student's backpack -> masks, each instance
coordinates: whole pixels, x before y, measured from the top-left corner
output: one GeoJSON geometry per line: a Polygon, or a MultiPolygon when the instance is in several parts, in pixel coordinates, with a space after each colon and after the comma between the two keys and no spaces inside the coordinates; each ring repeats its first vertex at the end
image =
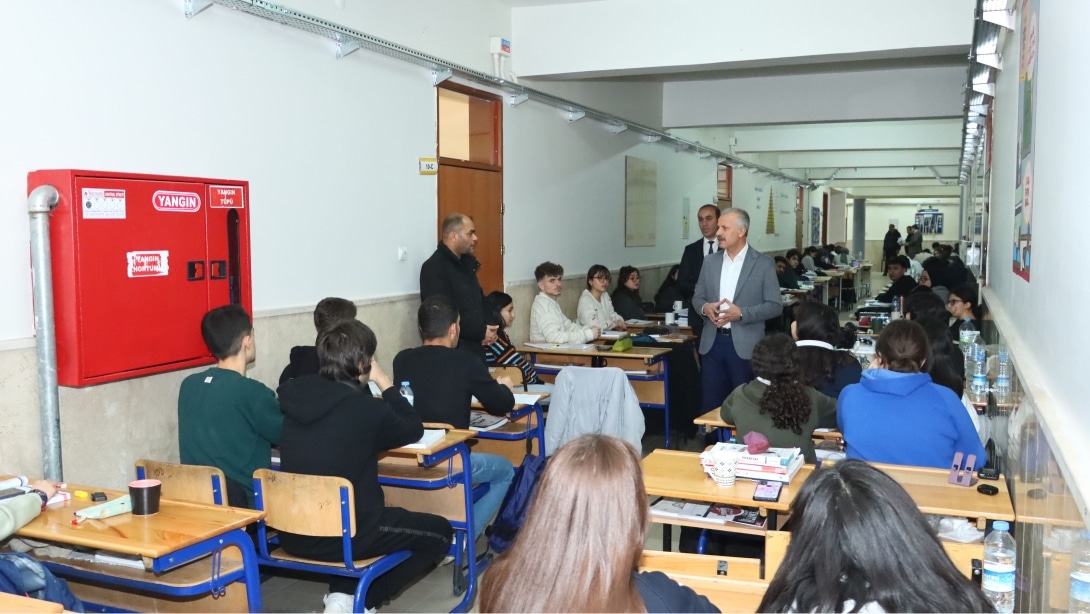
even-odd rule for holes
{"type": "Polygon", "coordinates": [[[503,500],[496,517],[492,524],[486,529],[491,549],[498,554],[505,551],[512,543],[525,520],[529,508],[546,465],[546,457],[528,454],[516,471],[511,485],[503,500]]]}

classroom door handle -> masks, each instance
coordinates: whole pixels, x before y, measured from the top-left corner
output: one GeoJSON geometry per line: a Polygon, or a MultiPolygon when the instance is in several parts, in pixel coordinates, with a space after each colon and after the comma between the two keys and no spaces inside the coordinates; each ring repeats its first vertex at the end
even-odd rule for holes
{"type": "Polygon", "coordinates": [[[205,263],[201,260],[196,261],[191,261],[187,262],[187,281],[195,281],[204,280],[205,276],[205,263]]]}
{"type": "Polygon", "coordinates": [[[214,260],[209,262],[210,268],[210,279],[215,280],[227,279],[227,260],[214,260]]]}

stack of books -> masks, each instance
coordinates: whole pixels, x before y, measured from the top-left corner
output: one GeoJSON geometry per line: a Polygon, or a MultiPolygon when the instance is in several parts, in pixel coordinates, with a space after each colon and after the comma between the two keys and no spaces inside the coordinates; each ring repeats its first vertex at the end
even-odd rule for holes
{"type": "Polygon", "coordinates": [[[805,462],[800,448],[770,448],[765,452],[757,454],[749,453],[747,444],[721,442],[701,454],[701,461],[707,471],[711,465],[712,455],[717,451],[731,451],[740,455],[736,473],[736,478],[755,480],[768,480],[789,483],[805,462]]]}
{"type": "Polygon", "coordinates": [[[707,522],[723,525],[730,523],[735,523],[748,526],[763,527],[765,518],[759,515],[758,510],[744,510],[740,508],[717,504],[711,504],[664,498],[660,498],[651,507],[652,516],[664,519],[678,519],[707,522]]]}

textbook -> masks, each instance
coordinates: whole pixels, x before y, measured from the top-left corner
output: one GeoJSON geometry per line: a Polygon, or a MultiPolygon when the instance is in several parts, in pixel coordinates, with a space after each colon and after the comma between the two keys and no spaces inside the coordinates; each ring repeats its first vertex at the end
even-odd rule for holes
{"type": "Polygon", "coordinates": [[[403,446],[403,448],[410,449],[425,449],[445,437],[446,431],[442,429],[425,429],[423,437],[421,439],[414,443],[403,446]]]}
{"type": "Polygon", "coordinates": [[[803,464],[805,459],[799,454],[786,469],[786,473],[781,473],[774,471],[761,470],[755,471],[743,469],[743,465],[739,464],[736,473],[736,478],[755,480],[765,480],[789,483],[797,473],[803,464]]]}
{"type": "Polygon", "coordinates": [[[791,465],[795,459],[801,455],[801,448],[769,448],[766,452],[758,454],[750,454],[746,444],[719,442],[711,449],[701,454],[702,459],[707,455],[708,459],[713,452],[721,450],[738,452],[740,455],[738,463],[752,465],[766,465],[787,467],[791,465]]]}
{"type": "MultiPolygon", "coordinates": [[[[702,521],[725,525],[744,513],[743,509],[720,504],[711,504],[664,498],[660,498],[651,507],[651,515],[663,518],[676,518],[697,521],[702,521]]],[[[747,521],[742,524],[752,524],[747,521]]]]}
{"type": "Polygon", "coordinates": [[[474,411],[470,415],[470,421],[469,428],[474,431],[483,432],[491,431],[508,423],[508,419],[501,416],[494,416],[486,413],[474,411]]]}
{"type": "Polygon", "coordinates": [[[609,331],[601,331],[598,336],[603,339],[619,340],[620,339],[628,336],[628,333],[625,331],[607,330],[609,331]]]}
{"type": "Polygon", "coordinates": [[[709,504],[680,500],[661,498],[651,507],[651,515],[672,518],[685,518],[695,520],[702,520],[712,506],[709,504]]]}

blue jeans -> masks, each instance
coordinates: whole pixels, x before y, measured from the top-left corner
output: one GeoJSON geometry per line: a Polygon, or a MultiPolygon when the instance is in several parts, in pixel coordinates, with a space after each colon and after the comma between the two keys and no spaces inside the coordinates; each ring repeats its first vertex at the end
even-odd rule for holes
{"type": "Polygon", "coordinates": [[[472,452],[470,456],[471,474],[471,482],[473,486],[485,483],[490,485],[490,490],[473,505],[474,522],[473,533],[474,540],[481,535],[498,510],[514,477],[514,470],[510,461],[504,457],[492,454],[472,452]]]}

